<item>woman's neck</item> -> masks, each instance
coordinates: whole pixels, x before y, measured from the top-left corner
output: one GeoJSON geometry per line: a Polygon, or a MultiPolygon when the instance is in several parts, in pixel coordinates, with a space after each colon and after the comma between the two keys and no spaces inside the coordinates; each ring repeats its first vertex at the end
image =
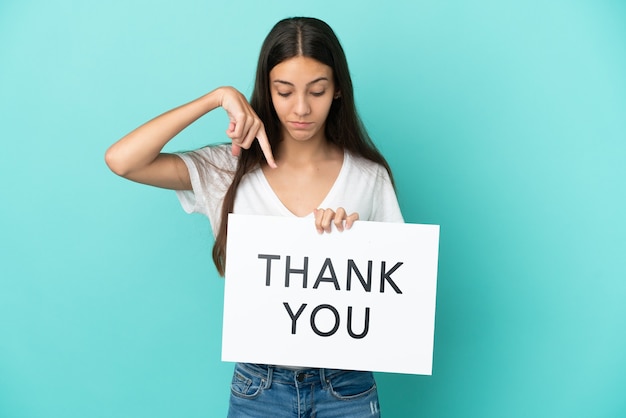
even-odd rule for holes
{"type": "Polygon", "coordinates": [[[317,141],[312,138],[305,141],[296,141],[289,139],[282,140],[274,153],[278,168],[272,169],[265,165],[261,167],[264,175],[274,193],[286,208],[296,216],[307,216],[322,203],[336,181],[343,165],[344,157],[342,148],[325,140],[317,141]]]}
{"type": "Polygon", "coordinates": [[[285,138],[279,144],[278,148],[275,153],[277,164],[293,164],[297,165],[313,163],[317,162],[321,160],[326,160],[336,158],[338,154],[342,154],[341,149],[328,141],[323,137],[319,139],[311,139],[304,141],[297,141],[285,138]]]}

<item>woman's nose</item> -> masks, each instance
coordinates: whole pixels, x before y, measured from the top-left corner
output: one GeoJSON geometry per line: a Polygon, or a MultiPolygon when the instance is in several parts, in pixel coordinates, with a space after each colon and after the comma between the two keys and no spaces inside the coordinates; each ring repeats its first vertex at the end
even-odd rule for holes
{"type": "Polygon", "coordinates": [[[309,114],[310,112],[310,107],[308,103],[308,101],[305,96],[299,96],[297,102],[295,106],[294,112],[299,116],[305,116],[309,114]]]}

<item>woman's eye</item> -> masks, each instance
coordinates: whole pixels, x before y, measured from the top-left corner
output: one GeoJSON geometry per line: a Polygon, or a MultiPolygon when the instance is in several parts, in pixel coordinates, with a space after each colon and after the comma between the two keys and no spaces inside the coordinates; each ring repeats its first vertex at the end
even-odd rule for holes
{"type": "Polygon", "coordinates": [[[282,97],[287,97],[291,95],[291,93],[289,92],[277,92],[278,95],[282,97]]]}
{"type": "Polygon", "coordinates": [[[316,97],[319,97],[324,95],[325,93],[325,91],[322,91],[318,92],[311,92],[312,95],[316,97]]]}

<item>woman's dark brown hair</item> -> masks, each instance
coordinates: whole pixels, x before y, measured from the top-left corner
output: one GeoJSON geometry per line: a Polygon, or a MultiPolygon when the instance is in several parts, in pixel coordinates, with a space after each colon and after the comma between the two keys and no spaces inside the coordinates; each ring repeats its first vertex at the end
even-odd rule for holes
{"type": "MultiPolygon", "coordinates": [[[[269,73],[278,64],[290,58],[301,56],[312,58],[332,68],[335,86],[340,95],[332,104],[327,118],[325,132],[327,140],[350,152],[380,164],[385,167],[393,181],[389,165],[370,139],[356,111],[352,83],[345,54],[339,41],[330,26],[317,18],[295,17],[282,20],[275,25],[264,41],[259,56],[254,89],[249,103],[263,122],[271,146],[274,151],[282,138],[280,137],[281,127],[272,102],[269,81],[269,73]]],[[[233,212],[236,191],[244,175],[260,164],[264,164],[264,156],[257,141],[247,150],[242,150],[232,183],[225,196],[221,213],[221,219],[213,250],[213,259],[219,273],[223,276],[225,269],[227,227],[228,214],[233,212]]]]}

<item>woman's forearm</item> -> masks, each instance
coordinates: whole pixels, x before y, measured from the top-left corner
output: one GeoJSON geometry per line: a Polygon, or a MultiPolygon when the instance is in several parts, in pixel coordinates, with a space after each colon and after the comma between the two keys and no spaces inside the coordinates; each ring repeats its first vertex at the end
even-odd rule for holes
{"type": "Polygon", "coordinates": [[[221,105],[223,94],[223,88],[219,88],[188,103],[168,111],[138,127],[115,143],[107,151],[105,157],[106,162],[110,169],[117,174],[125,177],[135,171],[142,170],[156,160],[164,146],[181,131],[198,119],[221,105]]]}

